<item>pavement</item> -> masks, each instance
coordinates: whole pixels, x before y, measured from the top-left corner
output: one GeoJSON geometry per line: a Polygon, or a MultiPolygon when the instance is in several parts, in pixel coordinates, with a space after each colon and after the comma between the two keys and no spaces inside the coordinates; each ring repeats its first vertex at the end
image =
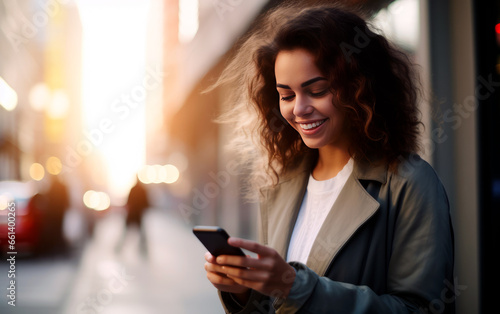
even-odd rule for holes
{"type": "MultiPolygon", "coordinates": [[[[150,209],[144,218],[144,223],[148,250],[145,252],[140,249],[140,238],[138,230],[132,229],[124,233],[124,218],[120,212],[111,212],[100,220],[96,225],[93,236],[79,251],[66,255],[43,258],[18,260],[16,267],[16,307],[10,306],[6,294],[0,297],[0,313],[32,314],[95,314],[137,314],[170,313],[174,314],[215,313],[224,313],[215,289],[207,280],[203,267],[205,250],[191,232],[191,226],[187,224],[179,217],[159,209],[150,209]],[[123,237],[124,241],[123,247],[119,252],[116,245],[123,237]]],[[[4,260],[0,264],[0,287],[8,287],[8,263],[4,260]]]]}

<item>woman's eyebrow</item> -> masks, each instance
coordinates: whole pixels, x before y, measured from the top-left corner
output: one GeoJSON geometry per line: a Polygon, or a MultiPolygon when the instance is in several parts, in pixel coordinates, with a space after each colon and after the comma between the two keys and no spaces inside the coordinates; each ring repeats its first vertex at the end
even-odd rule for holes
{"type": "Polygon", "coordinates": [[[301,87],[305,87],[314,83],[318,81],[325,80],[327,79],[323,77],[316,77],[314,78],[309,80],[301,84],[301,87]]]}
{"type": "Polygon", "coordinates": [[[291,89],[290,86],[282,84],[277,83],[276,86],[277,88],[290,89],[291,89]]]}
{"type": "MultiPolygon", "coordinates": [[[[302,83],[301,86],[301,87],[305,87],[314,83],[318,81],[325,80],[327,79],[323,77],[316,77],[302,83]]],[[[277,88],[290,89],[291,89],[290,86],[282,84],[277,83],[276,86],[277,88]]]]}

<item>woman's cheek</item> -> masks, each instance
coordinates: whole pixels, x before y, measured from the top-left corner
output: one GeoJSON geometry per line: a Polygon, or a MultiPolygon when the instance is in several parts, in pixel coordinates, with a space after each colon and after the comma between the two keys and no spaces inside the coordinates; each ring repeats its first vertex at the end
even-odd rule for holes
{"type": "Polygon", "coordinates": [[[280,112],[282,116],[289,124],[293,126],[292,121],[293,121],[293,117],[291,117],[289,113],[284,106],[280,106],[280,112]]]}

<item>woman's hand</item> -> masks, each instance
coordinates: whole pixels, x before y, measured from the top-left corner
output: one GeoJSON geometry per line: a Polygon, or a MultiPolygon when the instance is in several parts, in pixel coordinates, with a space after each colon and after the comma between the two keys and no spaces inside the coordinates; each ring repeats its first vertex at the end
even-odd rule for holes
{"type": "Polygon", "coordinates": [[[205,264],[205,269],[207,272],[207,277],[209,280],[218,290],[235,294],[240,301],[244,301],[246,295],[248,295],[250,289],[244,286],[239,285],[232,279],[228,277],[223,273],[219,272],[222,266],[217,264],[215,257],[208,252],[204,255],[207,262],[205,264]]]}
{"type": "Polygon", "coordinates": [[[282,298],[287,298],[295,278],[295,270],[280,256],[278,252],[271,248],[252,241],[232,237],[227,241],[230,245],[248,250],[257,254],[258,258],[226,255],[218,256],[210,269],[220,277],[220,283],[224,285],[224,288],[229,287],[239,290],[242,287],[253,289],[265,295],[282,298]]]}

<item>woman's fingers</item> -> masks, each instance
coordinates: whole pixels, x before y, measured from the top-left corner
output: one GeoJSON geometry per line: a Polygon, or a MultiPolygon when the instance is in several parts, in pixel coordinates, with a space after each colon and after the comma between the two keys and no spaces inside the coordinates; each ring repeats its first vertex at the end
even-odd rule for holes
{"type": "Polygon", "coordinates": [[[260,256],[266,256],[271,255],[275,253],[275,250],[271,248],[264,245],[262,245],[257,242],[239,238],[231,237],[228,239],[228,243],[233,246],[242,248],[252,252],[256,253],[260,256]]]}
{"type": "Polygon", "coordinates": [[[235,291],[246,288],[251,288],[264,294],[269,295],[278,290],[282,296],[287,297],[295,278],[295,271],[279,254],[276,250],[253,241],[237,238],[228,238],[228,244],[256,253],[258,257],[243,256],[223,255],[215,257],[209,253],[205,254],[207,276],[214,286],[223,291],[235,291]]]}
{"type": "Polygon", "coordinates": [[[219,266],[218,271],[234,281],[235,283],[255,290],[267,295],[269,295],[275,291],[279,291],[281,296],[287,296],[295,278],[295,270],[281,257],[277,251],[270,247],[265,246],[253,241],[237,238],[229,238],[228,244],[256,253],[259,256],[255,258],[251,257],[231,256],[226,255],[222,256],[218,256],[215,260],[219,266]]]}
{"type": "Polygon", "coordinates": [[[214,287],[221,291],[229,292],[236,294],[244,294],[249,292],[249,288],[241,285],[225,274],[226,269],[223,268],[227,266],[220,265],[216,263],[216,259],[213,255],[208,252],[206,252],[204,256],[206,261],[204,267],[207,273],[207,277],[214,287]]]}
{"type": "Polygon", "coordinates": [[[249,256],[241,257],[243,256],[223,255],[217,257],[213,256],[210,252],[206,252],[204,256],[206,261],[209,263],[223,265],[230,265],[242,267],[252,267],[254,260],[249,256]],[[241,266],[244,264],[249,264],[245,266],[241,266]],[[246,260],[248,258],[251,260],[246,260]]]}
{"type": "Polygon", "coordinates": [[[235,284],[234,280],[224,275],[222,275],[219,273],[208,271],[207,272],[207,277],[212,284],[217,285],[224,285],[226,286],[235,285],[235,284]]]}
{"type": "Polygon", "coordinates": [[[216,258],[212,256],[214,262],[221,265],[229,265],[246,268],[267,269],[269,270],[272,265],[272,259],[280,258],[278,253],[273,249],[264,245],[262,245],[257,242],[239,238],[231,237],[228,239],[228,243],[233,246],[242,248],[249,251],[256,253],[258,256],[258,258],[253,258],[249,256],[243,257],[244,256],[222,255],[216,258]]]}
{"type": "Polygon", "coordinates": [[[207,272],[211,272],[218,273],[225,275],[225,270],[223,265],[220,265],[212,263],[207,262],[206,264],[205,262],[205,269],[207,272]]]}
{"type": "MultiPolygon", "coordinates": [[[[243,293],[248,292],[249,288],[241,285],[236,282],[232,278],[228,277],[224,274],[207,270],[207,277],[214,287],[221,291],[239,294],[243,293]]],[[[213,268],[205,264],[205,268],[211,269],[213,268]]],[[[209,264],[211,263],[206,263],[209,264]]]]}
{"type": "Polygon", "coordinates": [[[215,258],[211,253],[207,251],[204,256],[205,260],[210,263],[215,263],[215,258]]]}
{"type": "Polygon", "coordinates": [[[230,278],[235,279],[235,278],[240,279],[247,281],[266,281],[269,277],[268,272],[253,269],[234,267],[226,266],[222,266],[222,270],[224,274],[230,278]]]}
{"type": "Polygon", "coordinates": [[[248,291],[249,289],[248,287],[240,285],[230,278],[224,277],[219,275],[215,273],[207,272],[207,277],[214,287],[221,291],[223,291],[233,293],[244,293],[248,291]]]}
{"type": "MultiPolygon", "coordinates": [[[[226,263],[211,263],[207,262],[205,265],[205,270],[208,272],[217,273],[218,275],[233,278],[239,278],[244,280],[255,281],[261,281],[267,279],[267,272],[258,270],[255,268],[251,268],[238,266],[234,266],[226,263]]],[[[253,259],[253,261],[249,262],[245,262],[243,257],[241,258],[233,259],[240,262],[233,262],[233,264],[242,265],[254,264],[260,261],[253,259]]],[[[233,257],[228,256],[221,259],[223,261],[231,261],[233,257]]]]}
{"type": "Polygon", "coordinates": [[[262,267],[262,261],[258,259],[247,256],[247,257],[238,256],[224,255],[220,255],[222,256],[218,256],[215,260],[215,263],[219,265],[231,266],[243,268],[258,268],[262,267]]]}

